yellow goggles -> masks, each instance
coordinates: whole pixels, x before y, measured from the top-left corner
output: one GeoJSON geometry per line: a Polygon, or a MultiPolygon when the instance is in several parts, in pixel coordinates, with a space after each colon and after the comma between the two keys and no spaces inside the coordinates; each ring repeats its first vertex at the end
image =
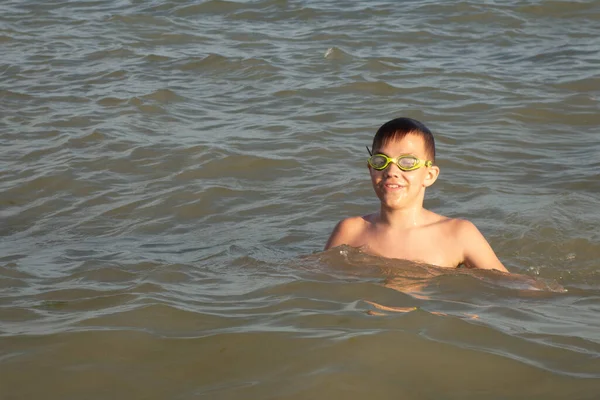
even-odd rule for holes
{"type": "Polygon", "coordinates": [[[420,168],[424,166],[428,167],[432,165],[432,161],[428,160],[421,160],[411,155],[401,155],[396,158],[391,158],[383,154],[372,154],[368,148],[370,156],[368,160],[368,164],[374,169],[379,171],[384,170],[388,167],[391,162],[395,163],[401,170],[406,171],[412,171],[420,168]]]}

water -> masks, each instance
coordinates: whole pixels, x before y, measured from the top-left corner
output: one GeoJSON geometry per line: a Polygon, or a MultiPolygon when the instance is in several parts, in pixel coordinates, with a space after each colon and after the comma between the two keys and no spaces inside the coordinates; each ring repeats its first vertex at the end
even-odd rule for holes
{"type": "Polygon", "coordinates": [[[596,1],[435,1],[377,2],[260,0],[256,1],[8,1],[0,7],[0,398],[292,399],[325,398],[596,399],[600,390],[600,280],[599,192],[600,3],[596,1]],[[513,276],[486,271],[446,271],[402,261],[376,258],[346,247],[320,252],[335,223],[343,217],[374,212],[378,205],[367,178],[365,149],[379,125],[398,116],[418,118],[435,132],[441,176],[426,195],[426,207],[444,215],[468,218],[480,228],[513,276]]]}

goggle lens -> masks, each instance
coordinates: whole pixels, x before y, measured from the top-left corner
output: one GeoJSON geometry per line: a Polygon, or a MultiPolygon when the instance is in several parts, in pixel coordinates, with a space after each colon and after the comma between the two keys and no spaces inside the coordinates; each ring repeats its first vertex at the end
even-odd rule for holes
{"type": "Polygon", "coordinates": [[[369,164],[374,168],[379,170],[382,169],[386,168],[389,163],[390,162],[388,158],[382,155],[373,155],[369,160],[369,164]]]}
{"type": "Polygon", "coordinates": [[[397,161],[397,163],[401,169],[411,169],[413,168],[418,164],[419,160],[413,157],[400,157],[397,161]]]}

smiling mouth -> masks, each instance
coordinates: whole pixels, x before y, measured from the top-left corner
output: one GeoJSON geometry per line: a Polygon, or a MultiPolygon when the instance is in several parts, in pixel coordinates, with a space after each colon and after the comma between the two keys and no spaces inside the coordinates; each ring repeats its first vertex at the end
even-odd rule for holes
{"type": "Polygon", "coordinates": [[[384,187],[388,189],[401,189],[406,187],[406,186],[395,184],[385,184],[384,187]]]}

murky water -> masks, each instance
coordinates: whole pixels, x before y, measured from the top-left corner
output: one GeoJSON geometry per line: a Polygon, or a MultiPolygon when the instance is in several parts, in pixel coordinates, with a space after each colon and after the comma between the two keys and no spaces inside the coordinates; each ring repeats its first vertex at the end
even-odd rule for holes
{"type": "Polygon", "coordinates": [[[65,398],[229,399],[398,398],[596,399],[600,390],[600,131],[600,1],[435,1],[379,2],[257,0],[253,1],[8,1],[0,4],[0,399],[65,398]],[[399,116],[418,118],[435,131],[441,176],[426,196],[426,206],[440,214],[471,219],[485,235],[513,276],[486,271],[447,270],[369,256],[347,247],[320,252],[337,220],[374,211],[379,207],[365,168],[366,146],[381,123],[399,116]]]}

